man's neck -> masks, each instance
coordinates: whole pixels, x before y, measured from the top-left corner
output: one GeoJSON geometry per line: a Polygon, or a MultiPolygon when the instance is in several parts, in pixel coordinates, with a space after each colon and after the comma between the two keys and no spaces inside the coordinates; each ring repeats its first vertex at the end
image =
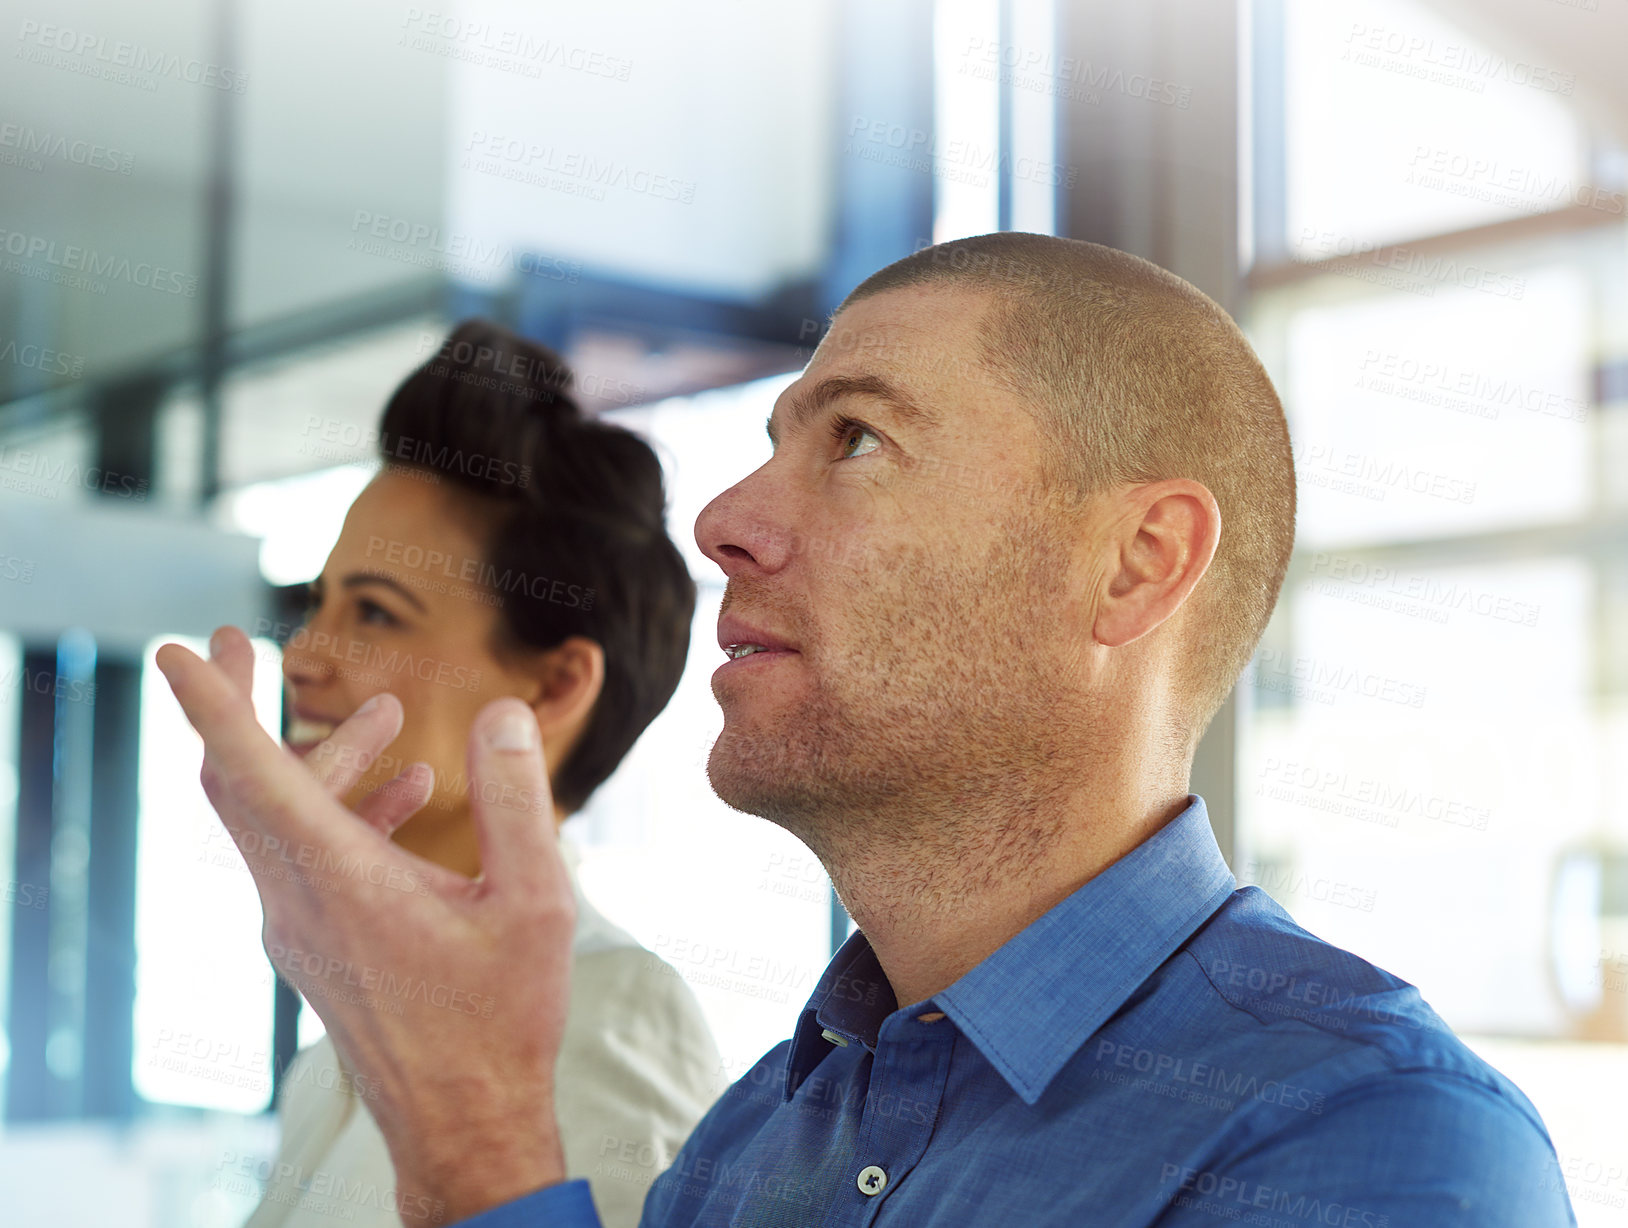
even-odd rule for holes
{"type": "Polygon", "coordinates": [[[868,940],[902,1007],[918,1002],[947,987],[1068,896],[1150,837],[1187,807],[1186,782],[1178,786],[1083,799],[1028,815],[1020,826],[1012,814],[996,815],[973,827],[963,809],[954,823],[925,824],[912,836],[879,840],[862,828],[846,824],[847,838],[832,841],[821,852],[840,898],[868,940]]]}

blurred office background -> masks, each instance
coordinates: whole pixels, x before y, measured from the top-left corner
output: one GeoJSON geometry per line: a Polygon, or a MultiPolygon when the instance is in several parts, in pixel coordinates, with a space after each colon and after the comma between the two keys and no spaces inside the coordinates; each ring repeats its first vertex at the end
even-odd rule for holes
{"type": "Polygon", "coordinates": [[[260,705],[276,729],[278,590],[313,578],[371,467],[372,431],[386,394],[463,315],[483,313],[567,352],[589,404],[651,437],[669,469],[672,526],[701,588],[692,666],[673,703],[570,831],[590,895],[694,984],[733,1072],[785,1035],[846,923],[819,866],[792,839],[715,801],[701,768],[719,719],[708,689],[721,576],[695,551],[690,529],[704,501],[767,458],[761,423],[847,289],[876,267],[931,241],[1001,228],[1054,232],[1133,250],[1193,280],[1243,320],[1288,404],[1302,486],[1298,549],[1279,610],[1250,673],[1206,740],[1195,777],[1237,874],[1279,898],[1305,926],[1412,981],[1462,1035],[1525,1088],[1548,1120],[1582,1225],[1628,1225],[1628,796],[1615,775],[1628,756],[1628,243],[1628,9],[1605,0],[827,0],[811,5],[550,4],[172,0],[150,5],[4,0],[0,136],[0,1174],[10,1224],[235,1225],[255,1201],[254,1168],[274,1147],[274,1074],[321,1023],[269,974],[254,890],[196,786],[198,747],[151,663],[156,644],[234,622],[262,634],[260,705]]]}

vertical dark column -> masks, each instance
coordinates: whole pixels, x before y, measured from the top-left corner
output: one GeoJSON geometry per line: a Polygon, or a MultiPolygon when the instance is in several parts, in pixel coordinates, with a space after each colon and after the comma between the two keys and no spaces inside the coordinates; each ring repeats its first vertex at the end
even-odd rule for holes
{"type": "Polygon", "coordinates": [[[933,217],[933,174],[915,163],[930,157],[933,126],[933,0],[901,0],[881,5],[858,0],[843,0],[837,33],[839,74],[835,103],[836,235],[822,291],[828,311],[869,274],[931,241],[933,217]],[[868,134],[876,123],[888,130],[921,135],[902,150],[868,134]],[[890,164],[891,155],[910,155],[890,164]]]}
{"type": "MultiPolygon", "coordinates": [[[[234,139],[237,113],[236,95],[230,90],[213,90],[210,97],[204,241],[204,267],[199,306],[199,388],[203,409],[203,444],[200,457],[200,497],[205,506],[219,493],[221,478],[221,418],[220,389],[228,363],[227,346],[230,324],[230,258],[232,248],[235,192],[234,139]]],[[[213,55],[217,64],[239,65],[236,0],[214,0],[213,55]]]]}
{"type": "Polygon", "coordinates": [[[144,505],[156,467],[156,420],[169,386],[168,381],[156,376],[144,376],[116,383],[100,384],[87,399],[88,418],[95,423],[96,492],[107,499],[116,499],[133,508],[144,505]]]}
{"type": "Polygon", "coordinates": [[[1016,0],[998,0],[998,47],[1002,54],[997,56],[996,75],[998,102],[996,175],[998,187],[997,231],[1012,230],[1013,214],[1013,181],[1017,172],[1013,141],[1013,94],[1016,69],[1006,71],[1004,57],[1008,49],[1013,47],[1013,6],[1016,0]]]}
{"type": "Polygon", "coordinates": [[[48,1066],[46,1050],[51,1026],[49,982],[50,917],[49,898],[53,809],[56,653],[54,647],[33,645],[25,649],[21,663],[19,765],[11,934],[10,983],[7,1025],[10,1054],[6,1088],[5,1118],[9,1122],[45,1120],[59,1115],[60,1089],[48,1066]]]}
{"type": "Polygon", "coordinates": [[[1287,211],[1287,164],[1285,118],[1286,69],[1285,50],[1285,0],[1252,0],[1250,35],[1250,64],[1251,130],[1253,262],[1282,262],[1289,254],[1287,211]]]}
{"type": "Polygon", "coordinates": [[[52,649],[33,645],[24,653],[19,764],[19,789],[13,911],[14,927],[8,1028],[12,1053],[7,1092],[7,1118],[14,1121],[69,1119],[82,1115],[87,919],[85,866],[89,848],[89,787],[95,644],[82,633],[64,635],[52,649]]]}
{"type": "Polygon", "coordinates": [[[135,985],[135,906],[141,668],[135,661],[100,661],[96,670],[90,859],[88,865],[88,939],[85,996],[84,1059],[84,1116],[120,1119],[132,1117],[135,1105],[132,1074],[135,985]]]}
{"type": "Polygon", "coordinates": [[[1153,0],[1133,6],[1111,0],[1072,0],[1061,8],[1058,53],[1082,65],[1096,100],[1068,105],[1061,113],[1063,160],[1080,171],[1075,185],[1063,199],[1058,233],[1112,246],[1149,259],[1180,275],[1231,310],[1237,301],[1241,83],[1235,53],[1241,33],[1236,6],[1204,0],[1153,0]],[[1163,87],[1152,97],[1132,84],[1157,80],[1163,87]]]}

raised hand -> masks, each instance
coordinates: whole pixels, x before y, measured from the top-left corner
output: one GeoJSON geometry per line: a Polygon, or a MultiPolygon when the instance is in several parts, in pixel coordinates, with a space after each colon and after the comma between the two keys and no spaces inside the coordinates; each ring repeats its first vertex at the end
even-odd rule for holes
{"type": "Polygon", "coordinates": [[[471,733],[467,764],[483,874],[471,881],[392,844],[388,835],[428,799],[431,782],[427,765],[415,764],[351,812],[338,801],[401,730],[402,710],[393,696],[381,695],[357,711],[303,761],[269,737],[255,719],[249,697],[254,653],[242,632],[224,627],[213,636],[208,662],[176,644],[160,648],[157,662],[205,746],[203,786],[253,873],[265,912],[264,943],[275,967],[312,1003],[351,1068],[391,1150],[404,1220],[434,1224],[460,1219],[565,1178],[553,1103],[554,1066],[566,1020],[575,901],[559,846],[536,720],[520,700],[497,700],[482,710],[471,733]]]}

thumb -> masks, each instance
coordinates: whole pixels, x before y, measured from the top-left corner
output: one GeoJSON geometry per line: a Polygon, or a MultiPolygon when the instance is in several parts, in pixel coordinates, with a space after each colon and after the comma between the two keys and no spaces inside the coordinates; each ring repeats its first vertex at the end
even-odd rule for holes
{"type": "Polygon", "coordinates": [[[479,843],[483,878],[498,892],[536,900],[551,899],[562,887],[569,897],[569,883],[559,845],[554,806],[535,715],[519,698],[504,698],[487,705],[478,715],[471,732],[468,755],[472,813],[479,843]]]}

